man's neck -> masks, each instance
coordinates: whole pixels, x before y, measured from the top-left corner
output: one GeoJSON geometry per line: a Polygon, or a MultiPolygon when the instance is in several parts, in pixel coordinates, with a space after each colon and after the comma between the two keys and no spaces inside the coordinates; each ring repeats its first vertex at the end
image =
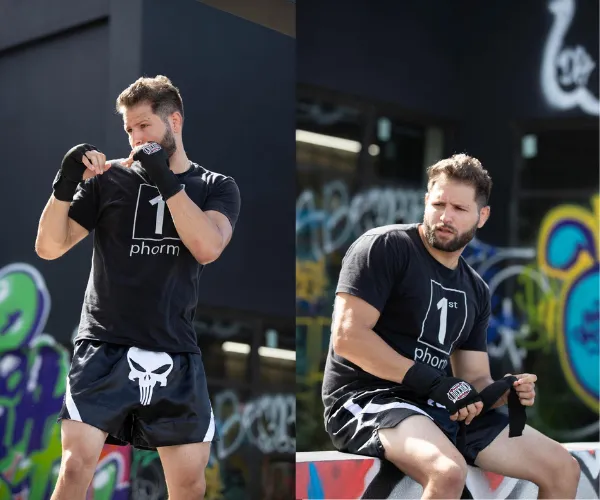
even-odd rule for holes
{"type": "Polygon", "coordinates": [[[169,160],[170,168],[175,174],[179,174],[187,171],[191,166],[190,162],[183,148],[178,148],[176,152],[173,154],[169,160]]]}
{"type": "Polygon", "coordinates": [[[457,268],[460,257],[464,248],[461,249],[455,252],[447,252],[439,250],[431,246],[425,237],[424,231],[423,224],[418,225],[418,231],[421,238],[426,249],[432,256],[436,260],[446,267],[453,270],[457,268]]]}

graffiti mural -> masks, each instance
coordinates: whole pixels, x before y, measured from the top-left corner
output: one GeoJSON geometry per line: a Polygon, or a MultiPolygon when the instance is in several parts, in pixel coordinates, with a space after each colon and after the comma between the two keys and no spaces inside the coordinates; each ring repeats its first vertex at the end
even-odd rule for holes
{"type": "Polygon", "coordinates": [[[324,184],[321,193],[317,194],[311,189],[304,190],[297,199],[296,208],[296,235],[301,244],[296,253],[302,259],[318,259],[322,256],[347,248],[348,242],[353,240],[372,227],[399,222],[414,222],[422,219],[423,207],[423,193],[417,190],[401,188],[387,188],[373,187],[351,196],[349,188],[343,181],[338,180],[324,184]],[[319,208],[316,200],[321,199],[319,208]]]}
{"type": "Polygon", "coordinates": [[[278,453],[286,453],[291,454],[295,452],[295,436],[293,431],[295,424],[295,409],[296,403],[294,394],[266,394],[242,404],[239,401],[238,396],[232,389],[218,393],[214,400],[214,408],[215,418],[219,423],[218,429],[221,440],[216,443],[217,454],[220,459],[225,459],[234,453],[246,442],[259,449],[263,454],[278,453]]]}
{"type": "Polygon", "coordinates": [[[590,55],[585,47],[580,44],[572,46],[565,43],[576,14],[577,0],[548,0],[547,7],[554,18],[545,44],[540,74],[540,81],[543,94],[549,104],[556,109],[565,110],[578,107],[583,111],[591,115],[600,115],[600,100],[589,90],[588,83],[589,79],[597,64],[590,55]]]}
{"type": "Polygon", "coordinates": [[[550,327],[551,334],[556,340],[562,368],[572,390],[593,410],[598,412],[599,389],[599,336],[600,332],[599,289],[599,245],[598,222],[600,214],[599,207],[599,197],[592,199],[592,210],[572,205],[564,205],[557,207],[548,213],[541,226],[538,247],[538,263],[540,268],[546,275],[559,281],[560,285],[550,327]]]}
{"type": "MultiPolygon", "coordinates": [[[[0,268],[0,499],[25,498],[32,500],[41,500],[49,498],[57,478],[61,458],[60,427],[56,422],[62,403],[71,355],[66,348],[56,343],[53,337],[43,332],[51,307],[51,300],[43,277],[33,266],[23,263],[16,263],[0,268]]],[[[127,448],[105,447],[88,496],[89,500],[125,500],[128,496],[129,458],[127,448]]]]}
{"type": "MultiPolygon", "coordinates": [[[[423,491],[420,485],[394,467],[391,463],[372,458],[343,454],[335,452],[299,453],[296,468],[296,499],[336,499],[391,498],[402,499],[419,498],[423,491]]],[[[533,483],[486,472],[470,465],[465,488],[471,496],[463,496],[463,498],[504,500],[510,498],[514,499],[537,498],[538,488],[533,483]]],[[[581,476],[576,498],[595,499],[599,498],[600,447],[592,442],[589,449],[573,446],[566,446],[581,465],[581,476]]]]}

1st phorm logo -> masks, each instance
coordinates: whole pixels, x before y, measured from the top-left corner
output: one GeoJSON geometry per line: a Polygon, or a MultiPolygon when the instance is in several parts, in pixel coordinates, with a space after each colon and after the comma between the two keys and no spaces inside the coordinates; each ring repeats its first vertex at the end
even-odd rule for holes
{"type": "Polygon", "coordinates": [[[423,350],[422,348],[416,347],[415,350],[415,361],[420,361],[433,367],[441,370],[445,369],[448,363],[447,359],[444,359],[430,353],[427,347],[423,350]]]}
{"type": "Polygon", "coordinates": [[[165,255],[180,256],[180,239],[168,210],[165,202],[155,186],[141,184],[139,188],[138,197],[133,225],[133,241],[130,247],[130,258],[134,255],[165,255]]]}

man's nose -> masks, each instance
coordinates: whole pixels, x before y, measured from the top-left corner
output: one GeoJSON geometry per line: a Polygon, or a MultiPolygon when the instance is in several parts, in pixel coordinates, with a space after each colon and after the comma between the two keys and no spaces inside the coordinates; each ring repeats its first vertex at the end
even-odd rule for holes
{"type": "Polygon", "coordinates": [[[445,209],[442,213],[440,217],[440,220],[445,223],[449,223],[452,219],[451,215],[447,209],[445,209]]]}
{"type": "Polygon", "coordinates": [[[132,136],[132,141],[133,147],[136,147],[142,144],[144,144],[143,135],[142,133],[138,132],[139,133],[134,133],[132,136]]]}

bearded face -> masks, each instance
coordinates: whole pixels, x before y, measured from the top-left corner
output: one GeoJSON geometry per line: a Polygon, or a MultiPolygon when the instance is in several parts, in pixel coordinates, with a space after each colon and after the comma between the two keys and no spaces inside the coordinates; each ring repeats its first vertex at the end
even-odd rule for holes
{"type": "Polygon", "coordinates": [[[446,252],[456,252],[465,247],[475,236],[476,232],[480,225],[481,217],[480,210],[475,199],[475,188],[469,185],[448,179],[442,176],[435,183],[427,194],[423,225],[425,239],[430,246],[438,250],[446,252]]]}

